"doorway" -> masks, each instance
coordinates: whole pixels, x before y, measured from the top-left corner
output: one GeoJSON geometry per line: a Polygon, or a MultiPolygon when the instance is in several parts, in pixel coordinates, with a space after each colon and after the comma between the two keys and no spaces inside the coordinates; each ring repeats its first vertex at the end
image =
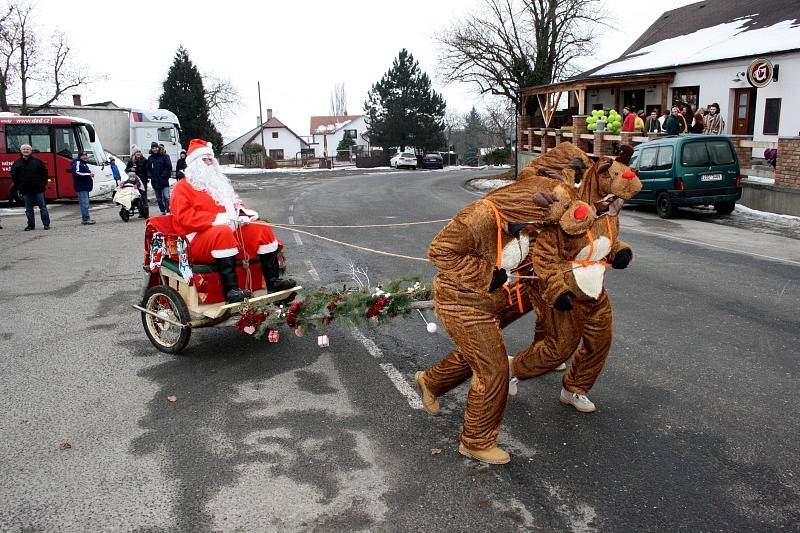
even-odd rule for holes
{"type": "Polygon", "coordinates": [[[734,102],[734,117],[732,129],[732,133],[736,135],[752,135],[754,131],[754,124],[757,89],[753,88],[735,89],[734,102]]]}
{"type": "Polygon", "coordinates": [[[645,89],[640,90],[633,90],[623,91],[623,106],[626,107],[635,109],[640,114],[644,111],[645,89]]]}

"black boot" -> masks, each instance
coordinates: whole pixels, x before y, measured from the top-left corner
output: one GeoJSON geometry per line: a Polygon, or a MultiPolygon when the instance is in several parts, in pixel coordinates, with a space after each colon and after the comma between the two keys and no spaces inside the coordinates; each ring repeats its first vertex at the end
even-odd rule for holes
{"type": "Polygon", "coordinates": [[[235,257],[215,259],[215,264],[218,270],[222,287],[223,294],[227,303],[231,303],[240,302],[253,295],[250,291],[240,289],[238,285],[238,278],[236,272],[235,261],[235,257]]]}
{"type": "Polygon", "coordinates": [[[283,279],[279,277],[280,273],[278,262],[277,251],[260,255],[259,256],[262,272],[265,278],[268,292],[277,292],[289,289],[296,286],[296,282],[291,279],[283,279]]]}

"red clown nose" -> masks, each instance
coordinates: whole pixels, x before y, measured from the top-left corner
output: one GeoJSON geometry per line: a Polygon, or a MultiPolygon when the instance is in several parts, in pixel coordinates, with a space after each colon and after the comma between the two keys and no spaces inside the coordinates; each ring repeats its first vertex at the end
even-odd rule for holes
{"type": "Polygon", "coordinates": [[[636,176],[636,174],[632,171],[627,171],[622,174],[622,178],[628,180],[634,179],[636,176]]]}
{"type": "Polygon", "coordinates": [[[585,205],[581,205],[575,210],[574,217],[577,220],[582,220],[586,218],[588,216],[589,212],[588,207],[585,205]]]}

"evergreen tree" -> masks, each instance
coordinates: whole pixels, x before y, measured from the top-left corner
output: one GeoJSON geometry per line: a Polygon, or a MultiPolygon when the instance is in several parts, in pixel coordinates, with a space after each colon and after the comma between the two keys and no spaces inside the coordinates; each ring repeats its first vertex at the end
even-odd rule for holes
{"type": "Polygon", "coordinates": [[[464,150],[463,161],[466,166],[477,166],[480,161],[480,147],[483,130],[483,125],[482,118],[474,106],[470,112],[465,115],[464,120],[464,150]]]}
{"type": "Polygon", "coordinates": [[[209,108],[205,96],[205,92],[201,75],[189,57],[188,51],[180,45],[167,75],[166,79],[163,83],[163,92],[159,99],[159,107],[174,112],[179,119],[181,128],[180,137],[181,144],[185,149],[192,138],[199,138],[212,142],[215,152],[219,153],[223,143],[221,134],[216,128],[211,121],[209,108]]]}
{"type": "Polygon", "coordinates": [[[369,92],[365,107],[371,143],[385,148],[398,147],[404,151],[408,145],[421,150],[437,150],[445,147],[444,126],[444,117],[446,104],[443,98],[431,88],[430,78],[420,70],[418,63],[406,49],[402,49],[390,69],[378,83],[374,84],[369,92]]]}
{"type": "Polygon", "coordinates": [[[349,132],[345,131],[343,137],[338,144],[337,148],[337,152],[344,151],[349,151],[352,146],[356,144],[356,141],[351,136],[349,132]]]}

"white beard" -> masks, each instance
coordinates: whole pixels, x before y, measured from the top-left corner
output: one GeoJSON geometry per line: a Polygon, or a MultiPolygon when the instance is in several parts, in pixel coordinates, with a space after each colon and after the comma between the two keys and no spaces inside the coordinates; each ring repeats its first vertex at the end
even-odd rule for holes
{"type": "Polygon", "coordinates": [[[240,199],[235,192],[229,179],[220,171],[218,163],[216,159],[212,165],[207,165],[200,157],[187,166],[185,171],[186,179],[195,190],[207,192],[214,200],[216,204],[225,207],[226,211],[234,218],[237,214],[236,206],[241,203],[240,199]]]}

